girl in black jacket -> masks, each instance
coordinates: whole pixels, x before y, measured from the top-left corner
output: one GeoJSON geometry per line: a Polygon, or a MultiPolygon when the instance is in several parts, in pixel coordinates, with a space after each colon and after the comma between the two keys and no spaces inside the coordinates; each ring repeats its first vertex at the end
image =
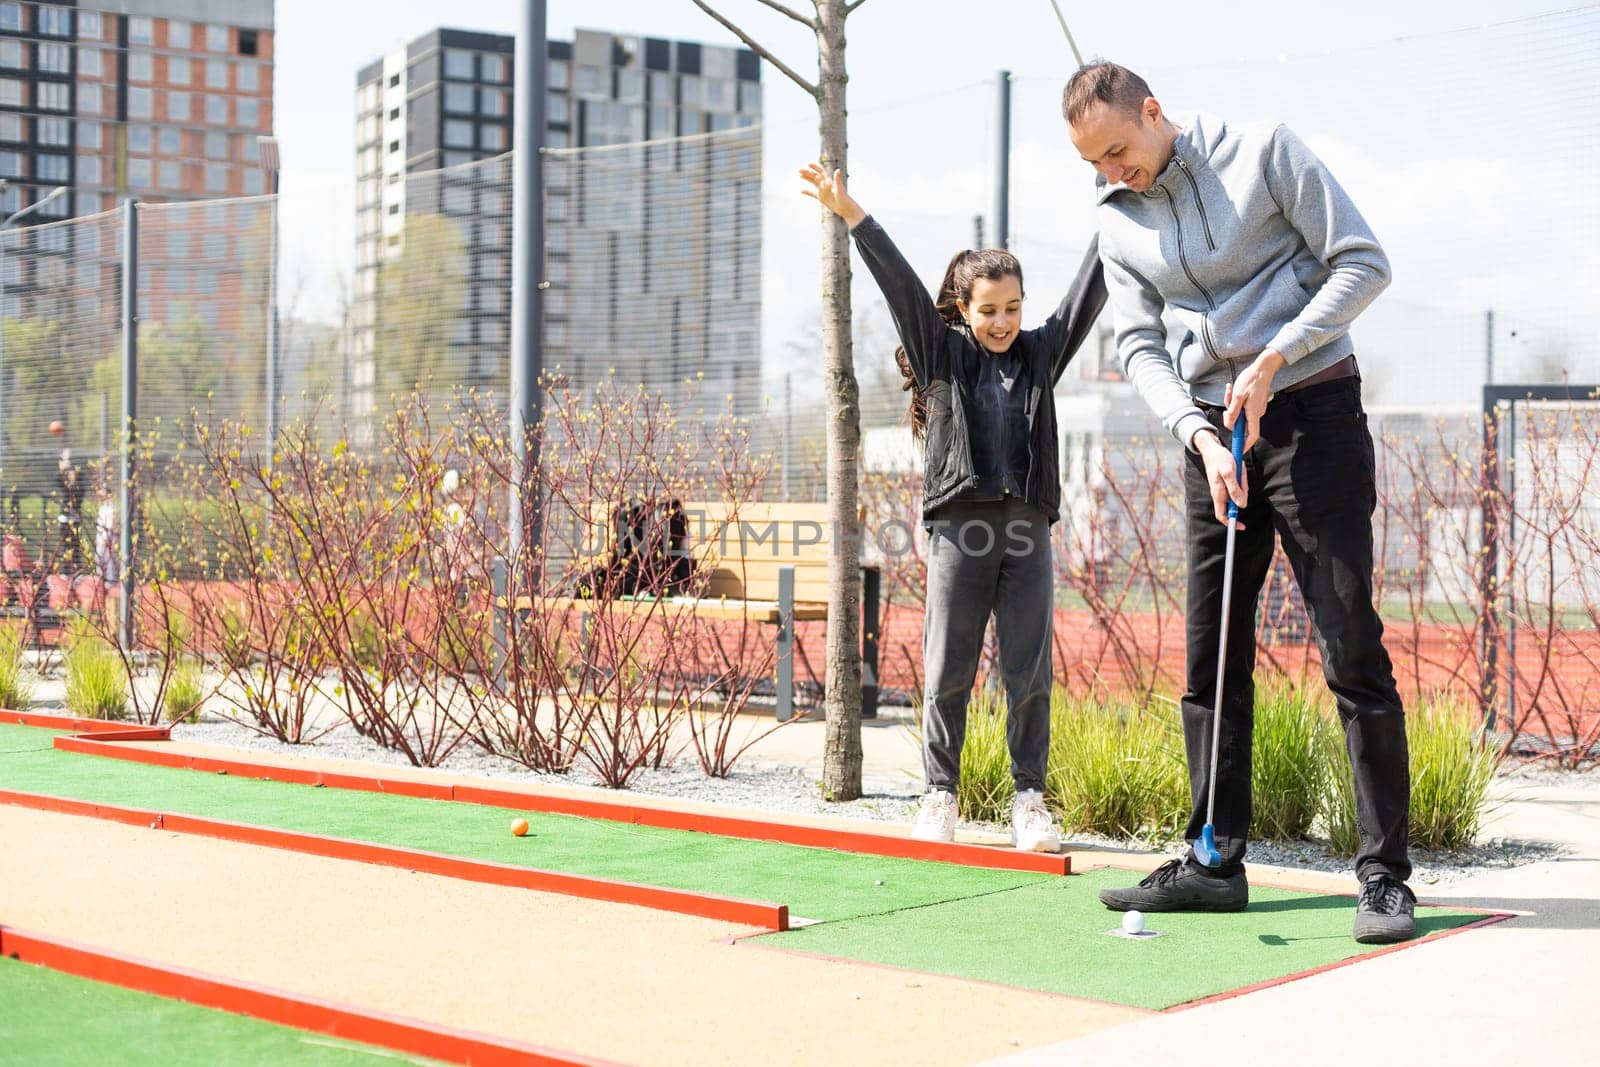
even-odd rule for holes
{"type": "Polygon", "coordinates": [[[883,230],[848,193],[842,173],[811,164],[801,170],[805,192],[846,221],[862,258],[885,296],[902,345],[895,357],[910,389],[912,426],[925,448],[923,516],[930,535],[924,639],[925,678],[923,738],[927,790],[912,835],[929,840],[952,840],[957,816],[956,795],[967,708],[990,615],[995,619],[1001,673],[1007,696],[1007,738],[1017,795],[1012,812],[1012,839],[1017,848],[1057,852],[1061,839],[1043,801],[1052,678],[1053,576],[1049,528],[1061,514],[1054,387],[1088,333],[1106,298],[1095,242],[1090,247],[1068,294],[1042,327],[1020,329],[1023,292],[1021,264],[1004,249],[966,250],[953,257],[934,300],[883,230]]]}

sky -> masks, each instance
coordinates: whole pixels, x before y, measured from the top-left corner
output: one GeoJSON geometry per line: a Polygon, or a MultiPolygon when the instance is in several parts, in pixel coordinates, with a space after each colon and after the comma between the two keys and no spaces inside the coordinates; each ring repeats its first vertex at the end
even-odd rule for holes
{"type": "MultiPolygon", "coordinates": [[[[1600,334],[1592,296],[1600,282],[1596,69],[1553,86],[1530,112],[1528,78],[1551,46],[1548,36],[1524,36],[1515,21],[1559,9],[1559,0],[1382,0],[1313,4],[1237,0],[1227,5],[1151,0],[1134,6],[1061,2],[1082,53],[1115,59],[1145,72],[1165,105],[1220,112],[1234,119],[1288,120],[1336,170],[1397,260],[1384,336],[1403,349],[1410,329],[1434,344],[1447,331],[1459,332],[1464,361],[1481,361],[1483,309],[1504,305],[1499,360],[1595,359],[1592,346],[1574,356],[1572,337],[1600,334]],[[1528,195],[1530,184],[1576,184],[1562,205],[1528,195]],[[1510,22],[1511,28],[1486,34],[1476,27],[1510,22]]],[[[852,191],[899,235],[911,261],[930,277],[971,234],[971,218],[992,203],[994,73],[1005,68],[1013,74],[1013,226],[1032,290],[1064,282],[1092,228],[1090,171],[1072,152],[1056,110],[1060,89],[1074,65],[1048,0],[868,0],[849,20],[852,191]]],[[[276,132],[282,145],[286,288],[298,288],[304,315],[327,317],[335,274],[350,269],[352,228],[354,88],[358,68],[435,26],[513,33],[518,0],[386,0],[379,19],[370,5],[277,0],[276,132]]],[[[791,294],[816,292],[816,208],[798,196],[793,170],[816,152],[815,106],[809,98],[771,66],[765,67],[763,359],[774,366],[803,341],[816,306],[791,294]]],[[[733,45],[735,39],[686,0],[549,0],[548,34],[568,40],[576,27],[733,45]]],[[[753,0],[714,0],[718,7],[806,76],[815,72],[815,46],[807,31],[753,0]]],[[[1450,367],[1388,380],[1399,393],[1455,397],[1465,379],[1450,367]]],[[[1573,377],[1600,378],[1600,366],[1579,366],[1573,377]]],[[[1054,297],[1029,302],[1041,317],[1054,297]]]]}

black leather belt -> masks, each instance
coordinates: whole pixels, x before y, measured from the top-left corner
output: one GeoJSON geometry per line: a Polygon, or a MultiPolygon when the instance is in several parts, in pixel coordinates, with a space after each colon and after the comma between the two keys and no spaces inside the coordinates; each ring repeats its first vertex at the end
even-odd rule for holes
{"type": "Polygon", "coordinates": [[[1315,385],[1357,376],[1359,372],[1355,355],[1351,354],[1309,377],[1303,380],[1275,391],[1278,394],[1291,393],[1315,385]]]}

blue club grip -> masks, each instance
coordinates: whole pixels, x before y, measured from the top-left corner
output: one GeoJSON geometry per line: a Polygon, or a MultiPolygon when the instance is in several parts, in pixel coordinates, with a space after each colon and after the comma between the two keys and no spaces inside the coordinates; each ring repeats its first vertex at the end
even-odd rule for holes
{"type": "MultiPolygon", "coordinates": [[[[1236,478],[1242,478],[1242,468],[1247,426],[1246,414],[1241,410],[1238,415],[1232,431],[1232,453],[1235,465],[1236,478]]],[[[1227,508],[1227,515],[1229,519],[1237,519],[1239,514],[1239,508],[1236,502],[1230,497],[1227,508]]]]}

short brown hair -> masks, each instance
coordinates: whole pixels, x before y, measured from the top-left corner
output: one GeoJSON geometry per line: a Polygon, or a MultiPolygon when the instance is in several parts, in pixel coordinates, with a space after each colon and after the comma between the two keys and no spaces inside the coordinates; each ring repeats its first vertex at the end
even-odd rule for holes
{"type": "Polygon", "coordinates": [[[1063,93],[1063,115],[1069,125],[1075,125],[1098,101],[1131,117],[1137,117],[1146,98],[1153,96],[1148,84],[1140,75],[1118,64],[1102,60],[1097,60],[1081,66],[1070,78],[1063,93]]]}

